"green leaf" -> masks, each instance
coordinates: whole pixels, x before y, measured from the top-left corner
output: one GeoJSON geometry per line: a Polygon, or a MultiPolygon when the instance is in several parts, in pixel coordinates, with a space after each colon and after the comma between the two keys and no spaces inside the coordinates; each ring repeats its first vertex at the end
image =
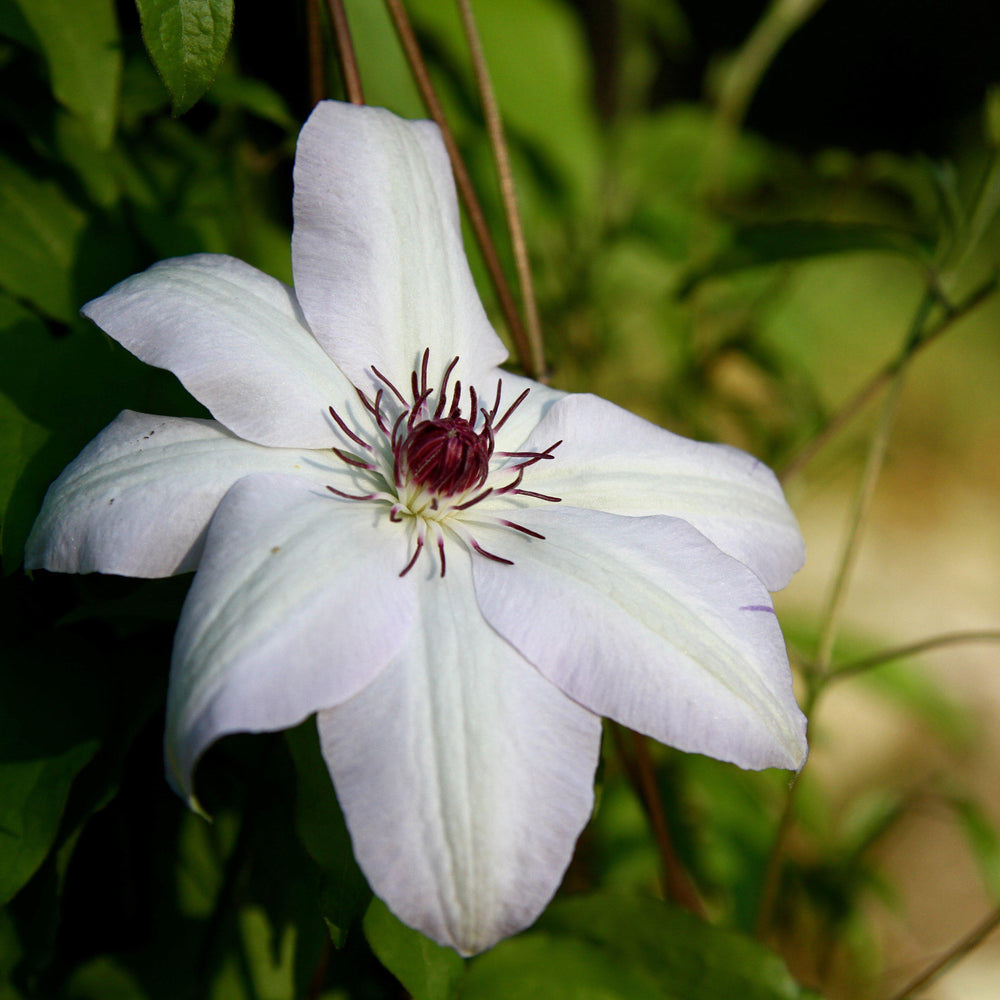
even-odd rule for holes
{"type": "Polygon", "coordinates": [[[322,908],[334,945],[342,946],[350,927],[363,911],[371,896],[367,883],[354,858],[349,835],[321,754],[314,720],[310,719],[285,734],[295,765],[297,782],[295,819],[298,836],[304,848],[323,873],[322,908]]]}
{"type": "Polygon", "coordinates": [[[657,999],[662,1000],[717,1000],[732,997],[741,1000],[802,1000],[814,996],[795,982],[780,959],[749,937],[711,926],[688,912],[653,899],[600,893],[552,904],[533,931],[498,946],[490,953],[473,961],[458,993],[460,1000],[491,1000],[509,995],[514,983],[519,998],[568,997],[577,1000],[657,999]]]}
{"type": "Polygon", "coordinates": [[[199,100],[214,80],[226,53],[232,29],[233,0],[136,0],[141,20],[143,40],[153,62],[172,96],[174,116],[183,114],[199,100]]]}
{"type": "Polygon", "coordinates": [[[364,922],[365,935],[373,951],[385,967],[395,975],[415,1000],[447,1000],[454,995],[454,987],[464,973],[464,961],[452,950],[436,944],[417,931],[406,926],[394,916],[380,899],[374,897],[365,915],[364,922]]]}
{"type": "Polygon", "coordinates": [[[690,294],[695,286],[706,279],[728,275],[748,268],[827,255],[869,251],[898,253],[920,262],[926,261],[926,251],[915,237],[904,231],[881,226],[862,224],[837,224],[819,221],[802,221],[794,220],[774,224],[745,226],[736,229],[727,245],[713,259],[689,272],[678,291],[680,298],[690,294]]]}
{"type": "Polygon", "coordinates": [[[73,270],[85,221],[85,215],[66,198],[55,184],[37,180],[8,159],[0,159],[0,286],[16,297],[27,300],[44,314],[67,323],[74,317],[77,305],[73,291],[73,270]]]}
{"type": "Polygon", "coordinates": [[[48,65],[53,92],[60,102],[86,122],[95,143],[100,149],[109,146],[116,126],[122,63],[114,0],[15,0],[35,37],[48,65]]]}
{"type": "Polygon", "coordinates": [[[645,970],[622,964],[617,956],[604,949],[596,949],[588,942],[575,938],[532,932],[506,942],[472,962],[456,994],[458,1000],[505,1000],[516,996],[518,1000],[681,1000],[688,1000],[682,995],[672,996],[665,993],[645,970]]]}
{"type": "Polygon", "coordinates": [[[53,639],[22,644],[7,651],[0,675],[0,906],[13,897],[39,868],[55,841],[70,785],[79,771],[96,752],[104,725],[104,693],[92,677],[86,677],[64,642],[53,639]]]}

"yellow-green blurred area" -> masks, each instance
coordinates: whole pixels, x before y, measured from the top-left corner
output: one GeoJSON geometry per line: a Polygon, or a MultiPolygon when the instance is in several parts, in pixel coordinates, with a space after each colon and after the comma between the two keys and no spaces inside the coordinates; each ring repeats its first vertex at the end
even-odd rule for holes
{"type": "MultiPolygon", "coordinates": [[[[780,471],[809,547],[806,567],[776,602],[796,663],[808,669],[818,656],[871,442],[888,428],[887,446],[846,586],[828,669],[939,635],[1000,630],[1000,303],[989,283],[1000,265],[997,62],[1000,7],[971,0],[473,0],[509,144],[553,386],[603,395],[681,434],[743,446],[780,471]],[[939,331],[854,409],[851,402],[917,338],[939,331]],[[802,450],[845,411],[849,417],[803,465],[802,450]],[[884,403],[899,376],[898,406],[886,423],[884,403]]],[[[153,997],[143,976],[157,965],[148,941],[138,962],[109,957],[138,949],[133,886],[100,889],[129,933],[109,942],[83,920],[79,889],[134,831],[126,805],[164,816],[149,880],[174,909],[181,942],[242,941],[214,965],[212,997],[288,997],[308,978],[296,939],[322,952],[297,917],[310,885],[278,904],[232,861],[248,848],[234,818],[252,796],[225,795],[213,831],[185,812],[159,778],[159,711],[180,587],[83,581],[30,584],[17,574],[24,540],[49,481],[119,409],[197,413],[171,376],[145,369],[76,315],[80,304],[161,257],[203,251],[231,253],[289,282],[290,170],[296,132],[310,107],[305,5],[237,3],[230,52],[205,98],[179,118],[144,49],[133,4],[67,0],[66,15],[83,19],[70,49],[81,67],[95,53],[85,88],[59,60],[58,3],[0,2],[0,493],[4,627],[18,639],[17,663],[93,661],[128,725],[115,715],[84,790],[72,783],[85,757],[63,745],[48,785],[75,796],[36,817],[34,855],[19,862],[26,889],[0,921],[0,974],[27,955],[36,992],[57,981],[63,997],[153,997]],[[121,699],[121,681],[139,655],[154,679],[121,699]],[[70,946],[56,936],[56,899],[66,886],[64,927],[81,929],[70,946]],[[90,640],[95,622],[116,638],[115,653],[90,640]],[[28,905],[50,920],[27,941],[28,905]],[[221,892],[236,915],[228,926],[216,913],[221,892]]],[[[996,639],[948,644],[821,686],[766,938],[803,983],[833,998],[888,998],[1000,906],[1000,646],[996,639]]],[[[752,931],[787,786],[786,774],[750,775],[708,760],[650,748],[676,849],[719,925],[752,931]]],[[[513,258],[469,52],[455,5],[442,0],[409,2],[423,52],[517,296],[513,258]]],[[[660,892],[656,843],[620,753],[609,735],[594,820],[567,875],[566,894],[610,887],[660,892]]],[[[346,0],[366,100],[414,118],[425,114],[383,3],[346,0]]],[[[1000,942],[988,938],[932,988],[938,1000],[984,1000],[1000,995],[1000,942]]],[[[330,961],[378,968],[357,928],[330,961]]],[[[467,236],[475,277],[491,315],[506,332],[482,259],[467,236]]],[[[324,12],[322,87],[344,96],[324,12]]],[[[223,744],[202,768],[207,786],[243,753],[223,744]]],[[[288,836],[324,868],[301,815],[288,836]]],[[[353,899],[327,924],[337,942],[360,905],[353,899]]],[[[347,977],[319,996],[371,997],[347,977]]],[[[364,925],[376,952],[378,913],[364,925]]]]}

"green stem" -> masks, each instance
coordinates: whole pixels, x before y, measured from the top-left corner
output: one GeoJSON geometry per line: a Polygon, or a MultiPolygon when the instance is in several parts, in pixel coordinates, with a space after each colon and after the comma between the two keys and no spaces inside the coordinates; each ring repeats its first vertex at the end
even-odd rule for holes
{"type": "Polygon", "coordinates": [[[914,342],[906,341],[898,355],[887,363],[864,385],[851,398],[784,467],[778,477],[784,482],[799,474],[829,440],[851,420],[884,386],[890,382],[912,357],[936,340],[959,320],[976,308],[997,289],[997,276],[993,276],[978,287],[958,304],[948,308],[943,317],[914,342]]]}
{"type": "Polygon", "coordinates": [[[1000,642],[1000,631],[986,630],[982,631],[967,631],[944,634],[870,655],[832,669],[827,676],[827,682],[837,681],[852,677],[888,662],[946,646],[974,642],[1000,642]]]}
{"type": "Polygon", "coordinates": [[[706,153],[703,187],[703,193],[712,196],[722,195],[724,187],[724,175],[734,139],[742,124],[751,101],[765,73],[782,46],[817,10],[825,0],[774,0],[742,46],[730,59],[725,71],[717,102],[713,130],[706,153]]]}

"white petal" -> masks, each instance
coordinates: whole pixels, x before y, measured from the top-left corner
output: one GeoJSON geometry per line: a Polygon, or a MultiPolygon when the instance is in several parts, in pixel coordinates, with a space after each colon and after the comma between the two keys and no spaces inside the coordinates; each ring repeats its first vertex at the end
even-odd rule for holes
{"type": "Polygon", "coordinates": [[[586,707],[680,749],[702,753],[750,768],[799,768],[806,757],[805,720],[795,701],[783,639],[767,593],[759,579],[742,564],[720,552],[685,522],[667,517],[625,517],[562,507],[519,511],[515,521],[544,535],[546,540],[530,539],[506,528],[479,526],[470,529],[483,548],[515,561],[511,567],[480,557],[473,561],[477,598],[488,621],[549,679],[586,707]]]}
{"type": "MultiPolygon", "coordinates": [[[[566,393],[549,387],[534,380],[498,369],[482,380],[479,386],[481,406],[491,410],[495,399],[497,380],[502,382],[501,402],[497,412],[496,423],[503,418],[511,406],[527,388],[528,393],[520,404],[511,412],[496,435],[496,451],[516,450],[554,405],[561,399],[566,398],[566,393]]],[[[548,444],[554,443],[557,439],[553,438],[548,444]]]]}
{"type": "Polygon", "coordinates": [[[429,122],[406,122],[383,109],[328,102],[318,104],[300,133],[296,156],[292,254],[296,293],[315,336],[356,385],[368,387],[373,364],[404,392],[425,348],[431,348],[430,382],[437,384],[446,365],[456,355],[463,360],[456,375],[469,385],[506,357],[506,350],[491,327],[479,299],[464,252],[455,191],[448,159],[437,127],[429,122]]]}
{"type": "Polygon", "coordinates": [[[558,496],[568,505],[633,516],[661,514],[685,519],[728,554],[750,566],[772,591],[783,588],[804,562],[804,544],[795,519],[771,470],[753,456],[730,446],[698,442],[668,432],[607,401],[591,395],[569,395],[553,406],[520,450],[540,450],[562,439],[554,460],[538,463],[526,472],[524,486],[533,491],[558,496]]]}
{"type": "Polygon", "coordinates": [[[351,833],[355,854],[373,889],[403,921],[464,954],[479,952],[534,921],[558,886],[592,806],[592,787],[600,740],[600,721],[559,692],[488,627],[475,604],[467,557],[459,548],[449,560],[446,578],[423,581],[419,589],[420,625],[393,663],[360,695],[318,717],[323,750],[351,833]]]}
{"type": "Polygon", "coordinates": [[[168,699],[166,753],[170,778],[184,795],[190,797],[192,771],[201,752],[220,736],[241,731],[273,731],[295,725],[308,715],[348,699],[369,683],[400,649],[414,620],[413,582],[397,575],[406,562],[406,537],[400,526],[390,523],[386,510],[373,504],[338,499],[299,479],[257,474],[240,480],[223,499],[209,530],[202,561],[186,601],[176,635],[168,699]]]}
{"type": "Polygon", "coordinates": [[[250,473],[265,471],[298,474],[347,489],[351,488],[346,467],[322,453],[263,447],[240,440],[215,421],[164,417],[124,411],[83,450],[50,487],[26,547],[26,567],[63,572],[102,572],[138,577],[160,577],[192,570],[197,566],[207,526],[221,498],[238,479],[250,473]],[[325,471],[318,469],[317,457],[332,467],[325,471]]]}
{"type": "Polygon", "coordinates": [[[353,389],[309,332],[290,288],[239,260],[221,255],[203,254],[163,261],[122,282],[84,307],[82,312],[144,362],[172,371],[192,394],[209,409],[214,417],[242,438],[266,445],[317,448],[330,447],[338,441],[327,407],[358,406],[353,389]]]}

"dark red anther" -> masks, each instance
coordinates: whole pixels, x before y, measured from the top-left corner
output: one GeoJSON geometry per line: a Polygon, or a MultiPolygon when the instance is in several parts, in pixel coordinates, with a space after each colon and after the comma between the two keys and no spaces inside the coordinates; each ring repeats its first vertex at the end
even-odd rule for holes
{"type": "Polygon", "coordinates": [[[409,479],[439,495],[450,496],[481,486],[487,479],[491,454],[490,438],[477,433],[466,419],[459,416],[426,420],[417,424],[400,444],[399,460],[409,479]]]}

